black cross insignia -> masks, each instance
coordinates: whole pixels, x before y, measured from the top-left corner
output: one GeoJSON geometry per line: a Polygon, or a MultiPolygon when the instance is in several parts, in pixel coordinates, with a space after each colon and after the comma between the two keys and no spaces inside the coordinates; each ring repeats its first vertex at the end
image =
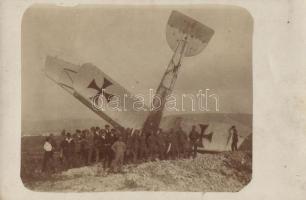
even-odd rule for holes
{"type": "Polygon", "coordinates": [[[102,95],[106,98],[107,102],[110,102],[111,98],[115,95],[111,94],[110,94],[106,92],[105,93],[105,89],[111,85],[113,84],[107,79],[105,77],[104,80],[103,84],[101,88],[97,85],[95,79],[92,80],[90,84],[89,84],[87,88],[91,88],[96,90],[97,92],[97,94],[91,97],[90,98],[90,99],[96,101],[94,102],[97,106],[97,102],[100,95],[102,95]]]}

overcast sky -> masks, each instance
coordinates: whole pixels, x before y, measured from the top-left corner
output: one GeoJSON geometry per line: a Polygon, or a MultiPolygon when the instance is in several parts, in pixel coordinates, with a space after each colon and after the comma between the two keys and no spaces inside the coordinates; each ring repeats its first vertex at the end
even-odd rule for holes
{"type": "Polygon", "coordinates": [[[176,7],[151,8],[147,7],[92,7],[88,6],[68,8],[60,8],[53,6],[35,6],[27,10],[23,18],[22,29],[22,115],[23,119],[32,120],[44,119],[97,118],[97,116],[67,93],[47,78],[44,73],[44,63],[47,55],[56,56],[76,64],[91,62],[134,94],[148,91],[149,88],[156,89],[173,53],[167,44],[165,32],[167,21],[172,10],[177,10],[214,29],[215,34],[204,51],[193,57],[185,58],[175,87],[175,94],[186,93],[208,88],[219,96],[220,112],[231,113],[252,113],[252,40],[253,24],[251,16],[243,9],[237,7],[219,6],[207,6],[190,8],[176,7]]]}

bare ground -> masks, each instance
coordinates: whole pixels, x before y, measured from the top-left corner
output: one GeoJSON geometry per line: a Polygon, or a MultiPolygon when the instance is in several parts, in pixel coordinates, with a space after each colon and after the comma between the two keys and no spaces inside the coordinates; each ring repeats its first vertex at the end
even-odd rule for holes
{"type": "Polygon", "coordinates": [[[108,173],[102,169],[101,165],[97,165],[86,167],[75,168],[52,175],[40,180],[26,182],[25,186],[32,190],[40,191],[75,192],[89,192],[94,191],[98,192],[107,191],[184,191],[207,192],[212,191],[233,192],[241,190],[244,186],[250,182],[252,173],[252,156],[250,152],[244,151],[226,152],[214,154],[198,154],[197,159],[187,159],[149,162],[136,165],[127,165],[123,167],[123,173],[114,174],[108,173]]]}

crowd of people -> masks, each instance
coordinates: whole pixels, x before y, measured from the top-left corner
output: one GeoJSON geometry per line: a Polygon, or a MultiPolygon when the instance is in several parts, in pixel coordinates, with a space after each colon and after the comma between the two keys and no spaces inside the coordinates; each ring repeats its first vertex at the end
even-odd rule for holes
{"type": "Polygon", "coordinates": [[[180,127],[176,130],[170,129],[172,130],[166,132],[159,128],[156,132],[153,131],[145,132],[141,130],[135,130],[128,128],[122,131],[112,128],[106,124],[104,128],[96,127],[91,127],[90,130],[86,129],[82,130],[77,129],[74,134],[72,134],[63,130],[61,134],[61,139],[57,143],[52,134],[46,138],[44,145],[44,155],[42,167],[42,171],[44,172],[48,169],[48,165],[54,158],[54,154],[56,151],[59,155],[59,159],[62,166],[67,169],[79,166],[83,166],[101,162],[103,164],[103,168],[115,173],[120,172],[123,164],[139,163],[149,161],[184,158],[195,158],[197,154],[197,146],[200,144],[201,134],[196,131],[196,126],[192,126],[192,129],[188,135],[180,127]]]}

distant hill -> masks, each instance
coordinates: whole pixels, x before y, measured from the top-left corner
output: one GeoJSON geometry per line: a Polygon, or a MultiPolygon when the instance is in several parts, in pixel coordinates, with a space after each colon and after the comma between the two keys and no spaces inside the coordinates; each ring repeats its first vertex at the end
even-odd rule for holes
{"type": "Polygon", "coordinates": [[[37,135],[43,135],[47,134],[51,132],[55,134],[59,133],[64,129],[72,132],[76,130],[74,129],[82,129],[89,128],[93,126],[99,126],[101,127],[105,125],[105,121],[101,120],[89,119],[62,119],[60,120],[38,120],[34,121],[24,120],[22,122],[22,136],[37,135]]]}
{"type": "Polygon", "coordinates": [[[162,121],[162,125],[165,124],[170,123],[174,120],[181,118],[185,120],[187,120],[202,121],[203,123],[216,122],[229,123],[233,122],[233,125],[238,123],[247,127],[252,128],[252,114],[240,113],[188,113],[184,114],[173,114],[164,116],[162,121]]]}
{"type": "MultiPolygon", "coordinates": [[[[31,135],[42,135],[47,134],[51,132],[56,134],[61,132],[64,129],[68,131],[73,131],[76,129],[82,129],[89,128],[93,126],[98,126],[102,127],[107,123],[103,120],[95,119],[72,119],[50,120],[41,120],[31,121],[26,119],[22,121],[22,136],[31,135]]],[[[166,125],[174,124],[179,118],[183,118],[184,120],[197,122],[208,123],[212,122],[214,123],[219,122],[229,124],[240,124],[249,128],[252,129],[252,114],[242,114],[220,113],[190,113],[184,114],[180,113],[180,114],[171,115],[167,115],[163,117],[161,124],[162,127],[166,125]]]]}

